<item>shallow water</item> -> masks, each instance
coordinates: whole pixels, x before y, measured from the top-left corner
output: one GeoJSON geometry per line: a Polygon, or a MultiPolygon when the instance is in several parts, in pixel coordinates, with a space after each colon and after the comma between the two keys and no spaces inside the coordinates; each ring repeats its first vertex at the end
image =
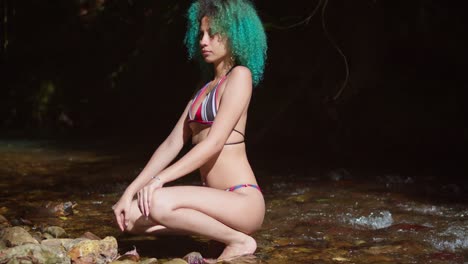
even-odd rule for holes
{"type": "MultiPolygon", "coordinates": [[[[259,246],[256,254],[258,263],[468,263],[468,207],[465,199],[446,199],[442,196],[433,197],[430,188],[434,183],[421,177],[393,175],[361,175],[357,172],[350,173],[344,169],[323,173],[302,173],[289,169],[280,172],[272,165],[256,169],[256,173],[266,198],[267,213],[263,229],[255,235],[259,246]]],[[[0,141],[0,213],[17,223],[31,223],[35,229],[47,225],[60,225],[74,238],[88,231],[102,237],[110,235],[118,237],[121,254],[135,247],[142,256],[166,259],[183,256],[192,251],[198,251],[207,257],[215,257],[222,249],[221,245],[196,237],[164,237],[158,238],[121,235],[115,226],[111,208],[128,183],[135,177],[151,154],[151,150],[146,147],[132,147],[109,144],[74,143],[65,145],[50,141],[5,141],[0,141]],[[72,216],[62,212],[51,211],[49,204],[69,201],[74,204],[72,216]]],[[[182,180],[182,184],[197,184],[197,175],[190,175],[182,180]]],[[[446,185],[434,191],[449,189],[456,193],[458,186],[446,185]]]]}

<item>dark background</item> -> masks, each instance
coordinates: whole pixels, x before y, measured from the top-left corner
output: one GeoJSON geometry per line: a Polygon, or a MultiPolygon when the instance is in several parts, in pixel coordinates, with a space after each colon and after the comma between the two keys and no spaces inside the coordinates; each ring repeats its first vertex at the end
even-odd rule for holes
{"type": "MultiPolygon", "coordinates": [[[[254,162],[279,164],[284,167],[355,168],[434,175],[439,178],[465,182],[468,132],[465,115],[467,42],[465,10],[457,1],[347,0],[269,1],[254,1],[267,31],[269,50],[264,80],[255,90],[250,109],[247,132],[248,150],[254,162]],[[349,79],[344,58],[334,43],[340,48],[348,63],[349,79]],[[315,15],[306,20],[317,7],[315,15]]],[[[3,138],[56,138],[64,140],[91,139],[113,139],[117,142],[145,142],[155,147],[170,131],[199,82],[197,65],[188,61],[183,43],[186,21],[184,15],[191,1],[77,0],[0,0],[1,29],[0,78],[0,133],[3,138]]]]}

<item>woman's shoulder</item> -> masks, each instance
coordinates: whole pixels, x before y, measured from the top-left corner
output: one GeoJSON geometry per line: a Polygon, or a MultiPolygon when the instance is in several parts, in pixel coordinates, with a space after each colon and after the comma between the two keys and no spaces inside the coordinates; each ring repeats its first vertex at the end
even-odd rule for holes
{"type": "Polygon", "coordinates": [[[252,81],[252,75],[250,69],[244,66],[239,65],[234,67],[229,75],[229,79],[232,81],[239,82],[247,82],[251,83],[252,81]]]}
{"type": "Polygon", "coordinates": [[[246,75],[251,76],[251,72],[250,69],[245,66],[239,65],[237,66],[236,66],[232,69],[231,74],[234,75],[234,74],[236,75],[243,76],[241,75],[248,76],[246,75]]]}

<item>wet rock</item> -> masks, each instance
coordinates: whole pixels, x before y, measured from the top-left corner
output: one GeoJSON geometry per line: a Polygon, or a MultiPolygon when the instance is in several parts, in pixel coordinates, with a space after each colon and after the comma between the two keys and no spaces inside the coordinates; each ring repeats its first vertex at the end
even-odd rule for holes
{"type": "Polygon", "coordinates": [[[312,199],[313,193],[311,192],[304,192],[306,193],[298,194],[292,194],[294,195],[289,197],[288,196],[287,201],[292,201],[298,203],[304,203],[312,199]]]}
{"type": "Polygon", "coordinates": [[[366,253],[374,255],[379,255],[383,254],[396,253],[402,249],[402,246],[400,245],[386,245],[382,246],[374,246],[369,248],[363,251],[366,253]]]}
{"type": "Polygon", "coordinates": [[[8,227],[11,227],[11,223],[2,215],[0,213],[0,230],[8,227]]]}
{"type": "Polygon", "coordinates": [[[358,241],[354,241],[354,245],[359,246],[367,243],[365,242],[367,241],[361,240],[356,240],[358,241]]]}
{"type": "Polygon", "coordinates": [[[55,238],[55,237],[48,233],[43,233],[42,236],[44,239],[51,239],[55,238]]]}
{"type": "Polygon", "coordinates": [[[52,247],[48,247],[44,245],[36,244],[26,244],[22,245],[0,251],[0,263],[44,263],[65,264],[69,264],[70,260],[65,251],[58,248],[52,247]]]}
{"type": "Polygon", "coordinates": [[[37,231],[38,232],[30,232],[31,236],[35,239],[40,243],[44,238],[43,239],[43,235],[42,233],[37,231]]]}
{"type": "MultiPolygon", "coordinates": [[[[49,201],[39,206],[32,208],[27,212],[26,217],[34,221],[38,219],[47,218],[61,218],[65,219],[68,216],[73,215],[73,209],[76,205],[76,203],[70,202],[53,202],[49,201]]],[[[22,221],[26,219],[21,219],[17,221],[22,221]]],[[[28,221],[30,220],[25,220],[28,221]]]]}
{"type": "Polygon", "coordinates": [[[84,240],[80,242],[75,245],[68,251],[68,255],[74,263],[79,264],[91,263],[102,264],[107,263],[111,261],[117,257],[118,253],[117,246],[117,240],[113,237],[107,237],[101,240],[84,240]]]}
{"type": "Polygon", "coordinates": [[[79,239],[64,238],[60,239],[53,238],[51,239],[42,240],[41,243],[42,244],[48,246],[54,247],[55,246],[63,247],[65,249],[63,250],[69,251],[72,247],[80,242],[85,240],[86,239],[78,238],[79,239]]]}
{"type": "Polygon", "coordinates": [[[183,257],[184,260],[190,264],[203,264],[204,262],[202,255],[198,252],[192,252],[183,257]]]}
{"type": "Polygon", "coordinates": [[[227,260],[218,261],[220,260],[218,260],[215,262],[213,263],[222,264],[254,264],[259,263],[259,259],[258,259],[253,255],[244,255],[246,256],[242,256],[227,260]]]}
{"type": "Polygon", "coordinates": [[[82,235],[81,236],[80,238],[84,238],[92,240],[101,240],[101,238],[94,234],[88,231],[86,232],[82,235]]]}
{"type": "Polygon", "coordinates": [[[77,204],[69,201],[67,202],[48,202],[44,207],[44,209],[42,213],[56,216],[58,216],[56,217],[73,215],[73,209],[76,205],[77,204]]]}
{"type": "Polygon", "coordinates": [[[18,219],[20,224],[21,225],[28,226],[32,226],[34,225],[32,221],[28,219],[24,218],[20,218],[18,219]]]}
{"type": "Polygon", "coordinates": [[[349,262],[350,260],[349,258],[339,257],[333,257],[332,259],[333,261],[342,262],[349,262]]]}
{"type": "Polygon", "coordinates": [[[131,260],[116,260],[114,261],[113,261],[109,264],[141,264],[141,262],[139,262],[131,260]]]}
{"type": "Polygon", "coordinates": [[[50,234],[52,237],[53,238],[64,238],[68,237],[67,233],[66,232],[62,227],[56,226],[50,226],[48,227],[47,227],[42,231],[46,234],[50,234]]]}
{"type": "Polygon", "coordinates": [[[116,259],[118,260],[116,261],[128,261],[126,260],[133,262],[139,262],[140,258],[140,257],[135,247],[134,250],[129,251],[124,254],[116,259]]]}
{"type": "Polygon", "coordinates": [[[286,199],[274,199],[276,200],[272,200],[268,203],[269,207],[269,208],[274,209],[280,207],[285,206],[287,203],[286,199]]]}
{"type": "Polygon", "coordinates": [[[178,258],[174,258],[176,259],[173,259],[167,262],[164,262],[164,264],[187,264],[189,263],[184,260],[185,259],[178,258]]]}
{"type": "Polygon", "coordinates": [[[12,226],[33,226],[33,224],[31,220],[20,217],[19,218],[15,218],[10,221],[12,226]]]}
{"type": "Polygon", "coordinates": [[[31,236],[26,230],[21,227],[10,227],[3,230],[1,238],[7,247],[13,247],[25,244],[38,244],[38,241],[31,236]]]}
{"type": "Polygon", "coordinates": [[[158,262],[159,261],[155,258],[147,258],[149,259],[145,259],[139,262],[139,264],[157,264],[158,262]]]}

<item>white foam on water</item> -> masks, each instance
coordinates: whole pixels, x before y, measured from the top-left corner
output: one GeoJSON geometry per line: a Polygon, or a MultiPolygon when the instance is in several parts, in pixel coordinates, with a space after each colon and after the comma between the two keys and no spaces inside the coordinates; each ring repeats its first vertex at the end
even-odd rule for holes
{"type": "Polygon", "coordinates": [[[462,221],[461,225],[454,225],[449,227],[445,230],[437,234],[434,234],[428,242],[432,244],[433,246],[439,250],[447,250],[451,251],[462,250],[468,249],[468,227],[466,221],[464,224],[462,221]]]}
{"type": "Polygon", "coordinates": [[[373,229],[379,229],[388,227],[392,225],[393,224],[393,220],[392,215],[389,211],[383,211],[379,212],[373,212],[371,213],[367,216],[353,217],[350,213],[346,214],[346,217],[345,222],[347,222],[355,226],[363,227],[373,229]]]}

